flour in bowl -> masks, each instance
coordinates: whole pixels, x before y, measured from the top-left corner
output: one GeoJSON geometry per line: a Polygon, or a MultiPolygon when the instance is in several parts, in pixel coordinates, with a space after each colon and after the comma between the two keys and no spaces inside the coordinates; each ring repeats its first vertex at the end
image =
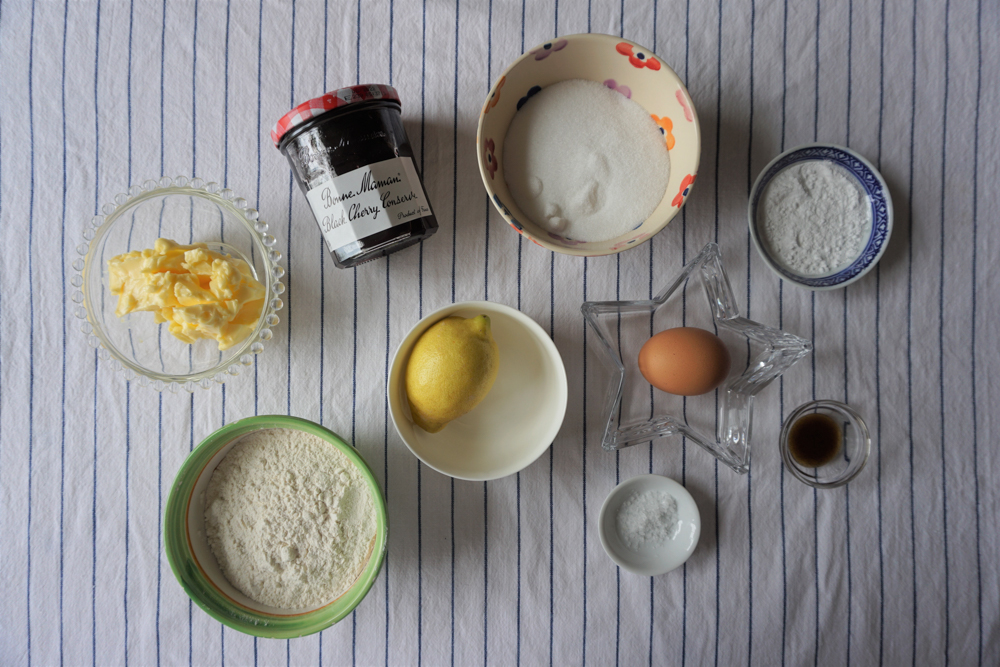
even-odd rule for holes
{"type": "Polygon", "coordinates": [[[570,240],[592,242],[614,239],[636,228],[650,216],[663,198],[669,181],[670,161],[665,134],[645,109],[636,102],[598,82],[574,79],[553,84],[526,98],[511,121],[504,141],[503,164],[506,183],[515,202],[530,219],[545,230],[570,240]]]}
{"type": "Polygon", "coordinates": [[[857,180],[843,167],[821,161],[806,161],[784,168],[771,180],[759,204],[758,230],[772,257],[793,272],[802,276],[819,276],[831,274],[846,267],[861,254],[871,233],[872,217],[871,203],[857,180]]]}
{"type": "Polygon", "coordinates": [[[206,494],[205,526],[209,545],[228,581],[245,595],[262,604],[285,609],[317,608],[334,600],[353,584],[370,558],[376,533],[376,512],[371,492],[360,470],[335,446],[312,434],[291,429],[270,429],[248,434],[225,456],[212,475],[206,494]]]}

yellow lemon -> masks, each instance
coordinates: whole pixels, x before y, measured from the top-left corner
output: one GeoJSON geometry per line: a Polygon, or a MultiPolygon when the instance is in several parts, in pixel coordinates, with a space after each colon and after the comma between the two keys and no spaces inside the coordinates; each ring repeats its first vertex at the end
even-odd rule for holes
{"type": "Polygon", "coordinates": [[[414,422],[428,433],[438,433],[451,421],[469,412],[484,399],[492,387],[497,376],[499,361],[498,347],[492,336],[489,316],[480,315],[474,318],[448,317],[430,327],[415,343],[406,369],[405,383],[409,406],[414,422]]]}

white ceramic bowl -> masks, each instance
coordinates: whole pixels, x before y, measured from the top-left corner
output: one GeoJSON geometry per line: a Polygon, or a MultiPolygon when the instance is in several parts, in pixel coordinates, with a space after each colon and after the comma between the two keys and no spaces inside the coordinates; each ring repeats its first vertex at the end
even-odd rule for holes
{"type": "Polygon", "coordinates": [[[634,573],[646,576],[653,576],[666,573],[683,565],[693,552],[699,540],[701,527],[700,514],[694,499],[684,487],[672,479],[656,475],[641,475],[626,480],[614,488],[603,503],[598,521],[601,544],[610,558],[618,565],[634,573]],[[634,494],[648,491],[665,491],[677,501],[678,527],[673,537],[658,545],[642,545],[635,551],[626,546],[619,536],[616,527],[616,518],[621,505],[634,494]]]}
{"type": "Polygon", "coordinates": [[[492,480],[518,472],[536,460],[550,445],[561,427],[566,410],[568,391],[565,370],[559,353],[551,339],[539,325],[518,310],[492,302],[477,301],[453,304],[435,311],[418,322],[402,341],[393,358],[387,383],[387,394],[391,416],[398,433],[411,452],[430,467],[446,475],[465,480],[492,480]],[[451,315],[470,318],[481,314],[489,315],[493,336],[499,348],[499,372],[493,387],[485,399],[470,412],[451,422],[440,432],[430,435],[411,421],[405,388],[405,371],[413,347],[420,336],[435,323],[451,315]]]}
{"type": "Polygon", "coordinates": [[[876,265],[884,253],[891,235],[893,223],[893,207],[888,187],[878,170],[862,156],[842,146],[816,143],[793,148],[777,156],[761,171],[752,189],[748,206],[749,230],[758,253],[770,269],[783,279],[811,290],[817,291],[839,289],[860,279],[876,265]],[[847,265],[827,275],[815,276],[806,276],[795,273],[775,258],[759,233],[758,207],[761,199],[772,179],[781,171],[795,164],[809,161],[823,161],[843,168],[858,182],[870,203],[872,214],[872,223],[868,238],[860,254],[847,265]]]}

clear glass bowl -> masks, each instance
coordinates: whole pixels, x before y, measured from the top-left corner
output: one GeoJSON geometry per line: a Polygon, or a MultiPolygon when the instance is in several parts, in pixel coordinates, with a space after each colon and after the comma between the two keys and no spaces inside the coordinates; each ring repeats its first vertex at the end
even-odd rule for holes
{"type": "Polygon", "coordinates": [[[740,474],[748,472],[750,464],[750,443],[754,396],[813,349],[808,340],[741,317],[717,244],[709,243],[653,300],[586,302],[581,306],[586,322],[597,335],[590,339],[610,376],[602,407],[608,416],[602,442],[603,449],[613,451],[660,437],[685,436],[740,474]],[[733,362],[729,376],[717,390],[701,396],[681,397],[654,389],[639,372],[637,360],[642,345],[656,332],[679,326],[699,327],[717,333],[729,351],[733,362]],[[702,285],[708,303],[685,297],[686,288],[702,285]]]}
{"type": "Polygon", "coordinates": [[[121,370],[126,378],[162,390],[206,388],[239,374],[241,367],[251,365],[254,355],[262,352],[278,320],[276,312],[284,306],[279,296],[285,289],[279,279],[284,275],[274,237],[267,233],[268,225],[246,201],[216,183],[181,177],[147,181],[120,194],[102,208],[103,215],[93,217],[84,232],[84,242],[77,246],[78,258],[72,262],[74,312],[90,345],[99,349],[99,356],[121,370]],[[119,254],[151,247],[160,236],[185,244],[204,241],[210,249],[246,260],[265,289],[265,307],[253,332],[242,343],[222,352],[214,340],[200,340],[188,346],[155,322],[152,313],[136,312],[119,319],[114,312],[117,300],[110,292],[107,260],[119,254]]]}
{"type": "Polygon", "coordinates": [[[864,421],[856,411],[846,404],[829,400],[818,400],[801,405],[790,414],[783,425],[779,440],[782,458],[785,466],[798,480],[810,486],[827,489],[842,486],[852,480],[862,471],[870,455],[871,441],[868,429],[864,421]],[[831,418],[840,426],[842,441],[840,453],[830,462],[818,468],[805,467],[792,456],[789,446],[789,435],[792,427],[801,416],[814,413],[823,414],[831,418]]]}

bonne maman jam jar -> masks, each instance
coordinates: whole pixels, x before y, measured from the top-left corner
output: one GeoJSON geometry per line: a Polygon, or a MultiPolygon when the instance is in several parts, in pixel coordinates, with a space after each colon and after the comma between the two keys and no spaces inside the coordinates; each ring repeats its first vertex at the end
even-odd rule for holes
{"type": "Polygon", "coordinates": [[[338,89],[298,105],[279,120],[271,133],[275,145],[286,157],[319,225],[335,264],[340,268],[348,268],[415,244],[435,233],[438,226],[414,163],[412,150],[401,120],[401,105],[396,90],[388,85],[370,84],[338,89]]]}

